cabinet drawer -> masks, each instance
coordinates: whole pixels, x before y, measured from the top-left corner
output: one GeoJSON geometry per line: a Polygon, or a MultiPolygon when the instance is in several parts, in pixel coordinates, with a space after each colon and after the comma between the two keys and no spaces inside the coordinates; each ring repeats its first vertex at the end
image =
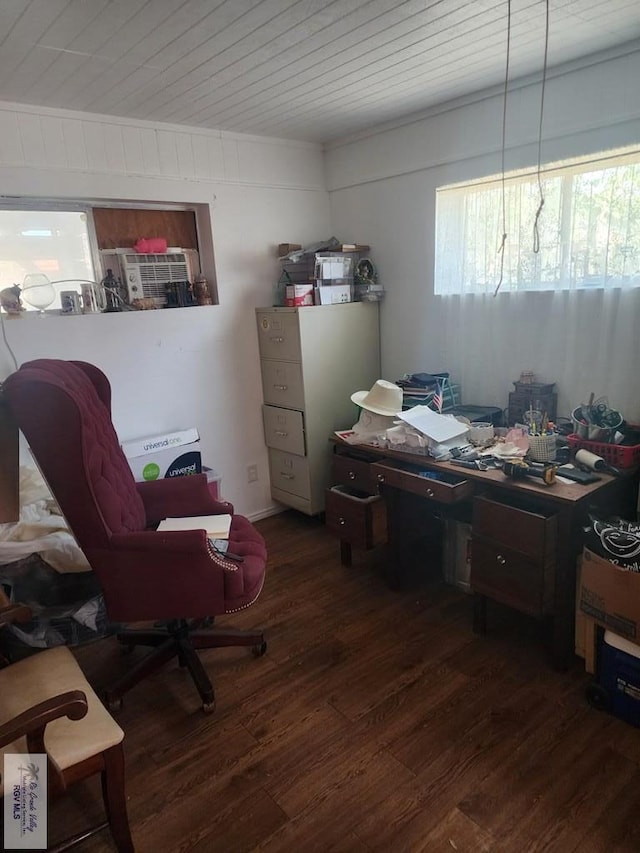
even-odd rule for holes
{"type": "Polygon", "coordinates": [[[299,455],[305,455],[304,425],[302,413],[295,410],[263,405],[263,417],[265,440],[267,446],[299,455]]]}
{"type": "Polygon", "coordinates": [[[510,548],[541,562],[551,558],[556,551],[557,537],[557,518],[552,512],[546,513],[505,504],[485,497],[477,496],[473,502],[473,533],[504,547],[510,548]]]}
{"type": "Polygon", "coordinates": [[[401,466],[390,461],[371,464],[371,472],[378,482],[404,490],[442,503],[449,504],[463,500],[472,494],[474,487],[472,482],[452,475],[447,475],[414,466],[401,466]]]}
{"type": "Polygon", "coordinates": [[[373,493],[377,493],[377,482],[375,473],[372,470],[372,463],[367,461],[348,457],[350,456],[334,454],[332,465],[332,478],[335,483],[353,487],[364,492],[373,493]]]}
{"type": "Polygon", "coordinates": [[[257,312],[259,347],[261,358],[289,361],[301,361],[301,351],[299,325],[297,312],[257,312]]]}
{"type": "Polygon", "coordinates": [[[472,541],[470,583],[473,590],[531,615],[541,616],[552,612],[554,571],[552,561],[541,562],[509,548],[502,547],[492,540],[476,535],[474,530],[472,541]]]}
{"type": "Polygon", "coordinates": [[[326,490],[325,515],[326,526],[329,531],[354,546],[367,549],[386,542],[387,536],[385,503],[380,496],[369,496],[363,493],[355,492],[344,486],[336,486],[326,490]]]}
{"type": "Polygon", "coordinates": [[[270,478],[272,486],[280,490],[308,499],[311,495],[309,470],[308,461],[306,457],[283,452],[279,450],[269,449],[270,478]]]}
{"type": "Polygon", "coordinates": [[[298,409],[302,410],[304,398],[303,390],[302,369],[300,363],[266,360],[262,360],[261,366],[264,402],[280,407],[298,409]]]}

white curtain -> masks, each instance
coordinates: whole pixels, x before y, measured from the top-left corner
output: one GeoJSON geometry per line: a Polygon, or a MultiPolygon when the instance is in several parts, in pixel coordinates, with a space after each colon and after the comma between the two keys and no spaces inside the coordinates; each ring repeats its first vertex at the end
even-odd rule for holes
{"type": "Polygon", "coordinates": [[[513,383],[524,369],[533,371],[539,381],[555,382],[558,395],[558,414],[569,417],[572,409],[589,398],[591,391],[598,397],[606,397],[611,407],[619,410],[630,423],[640,424],[640,288],[597,289],[576,291],[501,293],[496,297],[489,295],[456,295],[435,297],[435,312],[442,324],[444,344],[443,360],[451,374],[461,383],[464,401],[473,405],[505,400],[505,389],[513,390],[513,383]]]}

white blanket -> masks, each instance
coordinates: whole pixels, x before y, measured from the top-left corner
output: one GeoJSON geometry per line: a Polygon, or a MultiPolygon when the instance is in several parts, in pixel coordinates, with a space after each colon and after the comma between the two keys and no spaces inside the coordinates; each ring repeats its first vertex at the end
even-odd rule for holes
{"type": "Polygon", "coordinates": [[[7,564],[21,559],[33,553],[38,553],[45,562],[60,573],[83,572],[90,570],[89,564],[70,531],[66,522],[52,498],[45,481],[36,469],[20,466],[20,519],[14,523],[0,524],[0,564],[7,564]]]}

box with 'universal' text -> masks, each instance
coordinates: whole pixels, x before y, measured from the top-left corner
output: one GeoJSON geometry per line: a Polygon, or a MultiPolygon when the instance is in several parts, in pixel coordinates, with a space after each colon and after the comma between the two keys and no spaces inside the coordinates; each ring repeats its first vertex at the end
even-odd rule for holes
{"type": "Polygon", "coordinates": [[[199,435],[196,427],[185,430],[123,442],[122,449],[128,461],[136,481],[146,481],[202,473],[202,466],[199,435]]]}

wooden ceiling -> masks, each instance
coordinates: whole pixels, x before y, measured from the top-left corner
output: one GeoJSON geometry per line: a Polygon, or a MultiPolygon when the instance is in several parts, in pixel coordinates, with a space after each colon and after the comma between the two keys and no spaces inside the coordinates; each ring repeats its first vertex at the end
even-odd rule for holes
{"type": "MultiPolygon", "coordinates": [[[[0,100],[18,102],[291,139],[326,142],[361,132],[380,123],[393,122],[446,101],[503,83],[505,68],[507,0],[249,0],[1,0],[0,5],[0,100]]],[[[637,50],[640,31],[639,0],[550,0],[549,67],[623,45],[637,50]]],[[[541,72],[545,26],[545,0],[512,0],[511,80],[541,72]]]]}

